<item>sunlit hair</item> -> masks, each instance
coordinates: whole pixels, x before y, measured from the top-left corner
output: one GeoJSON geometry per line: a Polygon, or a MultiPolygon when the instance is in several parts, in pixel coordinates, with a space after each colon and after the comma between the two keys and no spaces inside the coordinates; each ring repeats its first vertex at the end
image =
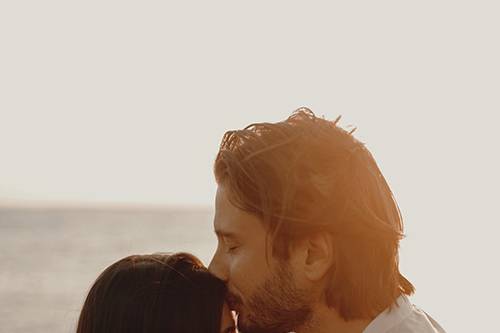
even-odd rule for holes
{"type": "Polygon", "coordinates": [[[134,255],[121,259],[104,270],[94,283],[86,299],[78,321],[77,333],[156,333],[173,332],[196,333],[201,332],[216,333],[220,331],[222,310],[226,294],[225,284],[209,272],[195,256],[185,253],[172,254],[134,255]]]}
{"type": "Polygon", "coordinates": [[[333,238],[335,261],[329,272],[330,282],[325,290],[327,303],[345,319],[372,318],[389,306],[402,294],[411,294],[414,290],[412,284],[400,274],[398,266],[398,251],[399,241],[403,236],[401,214],[390,189],[371,154],[362,143],[353,137],[352,133],[337,126],[338,120],[330,121],[317,117],[308,108],[301,108],[294,112],[287,120],[276,123],[259,123],[250,125],[242,130],[225,132],[214,166],[216,179],[219,185],[224,186],[232,204],[241,209],[259,217],[273,240],[272,254],[285,261],[295,241],[317,233],[328,233],[333,238]]]}

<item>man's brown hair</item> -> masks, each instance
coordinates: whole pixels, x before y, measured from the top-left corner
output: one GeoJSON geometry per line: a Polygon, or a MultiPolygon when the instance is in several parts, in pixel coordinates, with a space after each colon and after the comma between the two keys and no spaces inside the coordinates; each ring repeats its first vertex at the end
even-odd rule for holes
{"type": "Polygon", "coordinates": [[[415,288],[398,270],[398,253],[399,241],[403,236],[402,218],[398,206],[386,181],[369,151],[350,133],[336,125],[338,121],[330,121],[317,117],[308,108],[300,108],[284,121],[276,123],[259,123],[250,125],[242,130],[225,132],[214,166],[217,183],[228,188],[229,199],[235,206],[260,218],[273,240],[273,254],[283,260],[287,259],[290,248],[296,240],[318,233],[329,233],[333,239],[335,260],[329,272],[330,282],[325,290],[326,300],[345,320],[374,317],[392,304],[400,294],[412,294],[415,288]]]}

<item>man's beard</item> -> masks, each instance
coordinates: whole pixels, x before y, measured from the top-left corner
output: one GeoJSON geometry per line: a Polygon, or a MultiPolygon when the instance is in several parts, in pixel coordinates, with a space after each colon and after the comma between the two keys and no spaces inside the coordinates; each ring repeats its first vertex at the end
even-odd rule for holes
{"type": "Polygon", "coordinates": [[[234,294],[229,291],[228,296],[228,302],[232,309],[239,311],[238,316],[238,328],[241,333],[286,333],[294,330],[308,322],[312,316],[312,311],[309,299],[305,293],[297,288],[293,281],[291,271],[285,267],[280,267],[277,274],[266,280],[261,286],[257,287],[254,293],[248,297],[248,299],[244,304],[240,296],[234,294]]]}

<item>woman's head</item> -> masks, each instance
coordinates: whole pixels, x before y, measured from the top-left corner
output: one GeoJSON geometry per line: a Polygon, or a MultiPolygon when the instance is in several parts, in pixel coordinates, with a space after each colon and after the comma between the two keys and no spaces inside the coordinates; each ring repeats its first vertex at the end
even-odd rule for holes
{"type": "Polygon", "coordinates": [[[235,331],[233,325],[228,319],[228,310],[224,302],[226,291],[224,283],[209,273],[198,258],[186,253],[172,254],[134,255],[122,259],[108,267],[97,279],[86,298],[78,323],[77,333],[107,333],[178,332],[189,333],[193,332],[226,333],[235,331]]]}

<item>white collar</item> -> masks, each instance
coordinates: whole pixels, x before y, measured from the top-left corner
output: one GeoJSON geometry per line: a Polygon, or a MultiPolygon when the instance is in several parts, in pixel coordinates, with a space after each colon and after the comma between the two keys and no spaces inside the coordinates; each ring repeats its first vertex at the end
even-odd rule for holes
{"type": "Polygon", "coordinates": [[[401,295],[392,306],[388,308],[378,315],[365,329],[362,333],[375,333],[386,332],[395,326],[399,324],[407,317],[412,313],[413,306],[406,295],[401,295]]]}

